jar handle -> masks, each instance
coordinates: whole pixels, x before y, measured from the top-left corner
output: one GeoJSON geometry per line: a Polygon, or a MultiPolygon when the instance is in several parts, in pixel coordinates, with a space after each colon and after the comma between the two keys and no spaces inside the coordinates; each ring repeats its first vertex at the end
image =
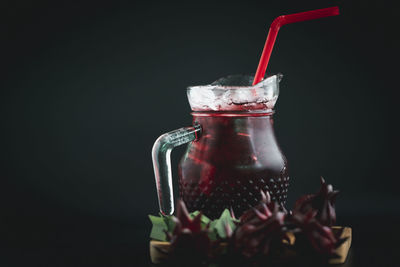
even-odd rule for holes
{"type": "Polygon", "coordinates": [[[165,215],[172,215],[174,211],[174,204],[172,180],[172,175],[170,154],[173,148],[190,142],[198,139],[201,133],[201,126],[198,124],[188,127],[184,127],[161,135],[155,142],[152,149],[152,156],[157,192],[159,204],[160,212],[165,215]]]}

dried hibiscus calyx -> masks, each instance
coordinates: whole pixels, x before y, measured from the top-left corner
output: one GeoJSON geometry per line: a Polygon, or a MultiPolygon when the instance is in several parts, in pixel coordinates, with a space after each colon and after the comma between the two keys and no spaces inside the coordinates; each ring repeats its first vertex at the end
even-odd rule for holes
{"type": "Polygon", "coordinates": [[[341,234],[341,231],[334,233],[330,227],[321,224],[317,221],[316,217],[316,211],[311,210],[304,214],[299,213],[293,214],[290,218],[291,222],[296,226],[295,232],[296,238],[295,244],[296,250],[300,252],[305,256],[308,254],[314,255],[316,251],[321,258],[328,258],[335,257],[335,249],[345,242],[347,238],[340,238],[341,234]]]}
{"type": "Polygon", "coordinates": [[[256,206],[246,211],[241,215],[240,220],[241,223],[245,223],[252,220],[258,218],[257,214],[261,213],[263,217],[267,217],[271,216],[273,212],[281,211],[285,214],[288,214],[287,213],[286,209],[282,206],[277,204],[271,200],[271,197],[268,191],[263,192],[262,189],[260,192],[261,196],[261,200],[259,204],[256,206]]]}
{"type": "Polygon", "coordinates": [[[200,265],[204,264],[209,260],[213,244],[208,236],[209,232],[208,226],[204,227],[201,226],[201,220],[202,214],[201,212],[192,219],[186,208],[184,202],[180,200],[178,203],[177,214],[173,219],[175,223],[175,227],[173,233],[167,233],[167,237],[171,244],[171,247],[169,257],[170,262],[176,264],[187,262],[195,262],[200,265]]]}
{"type": "Polygon", "coordinates": [[[176,216],[150,216],[153,226],[151,237],[156,240],[163,241],[170,241],[170,247],[163,252],[168,253],[167,262],[174,266],[199,266],[204,266],[211,263],[233,263],[237,266],[245,266],[251,264],[275,263],[275,260],[296,261],[325,262],[330,259],[336,257],[337,248],[343,244],[347,238],[341,238],[344,228],[330,227],[336,222],[335,201],[338,191],[334,191],[332,185],[326,184],[325,180],[321,177],[321,189],[315,194],[306,195],[297,200],[293,210],[288,212],[280,205],[272,200],[268,192],[261,192],[261,200],[258,205],[245,211],[239,219],[234,218],[233,210],[224,209],[219,219],[211,220],[198,211],[193,212],[189,214],[183,201],[178,202],[176,216]]]}
{"type": "Polygon", "coordinates": [[[285,226],[285,213],[279,210],[278,204],[264,200],[258,206],[251,209],[241,216],[240,221],[230,240],[230,247],[232,252],[240,255],[246,258],[251,258],[255,260],[262,258],[270,254],[273,250],[278,249],[283,245],[282,240],[285,239],[287,232],[285,226]]]}
{"type": "Polygon", "coordinates": [[[315,219],[319,221],[323,225],[327,226],[331,226],[335,224],[336,220],[335,203],[336,197],[340,191],[333,190],[332,185],[326,184],[325,180],[321,176],[321,187],[318,193],[309,195],[305,195],[299,198],[296,202],[294,206],[293,213],[298,213],[305,214],[311,211],[316,211],[315,219]]]}

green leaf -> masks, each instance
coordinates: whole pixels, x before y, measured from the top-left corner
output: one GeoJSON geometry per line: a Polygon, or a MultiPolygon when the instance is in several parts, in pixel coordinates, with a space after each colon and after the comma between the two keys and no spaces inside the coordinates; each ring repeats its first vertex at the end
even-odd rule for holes
{"type": "Polygon", "coordinates": [[[211,226],[212,222],[210,225],[209,234],[208,232],[208,237],[209,237],[211,241],[216,241],[218,238],[216,230],[211,226]]]}
{"type": "Polygon", "coordinates": [[[195,211],[190,213],[189,215],[191,218],[192,219],[197,216],[197,215],[201,212],[197,210],[195,211]]]}
{"type": "MultiPolygon", "coordinates": [[[[201,221],[201,225],[203,229],[208,225],[211,221],[207,216],[203,215],[202,214],[201,221]]],[[[195,211],[191,213],[190,214],[191,219],[192,219],[197,216],[200,212],[201,211],[195,211]]]]}
{"type": "Polygon", "coordinates": [[[175,225],[175,221],[173,220],[173,216],[162,216],[167,227],[167,231],[170,233],[172,233],[174,231],[175,225]]]}
{"type": "Polygon", "coordinates": [[[163,217],[153,216],[154,215],[149,215],[149,218],[152,223],[152,229],[150,234],[150,238],[156,240],[163,241],[167,241],[167,239],[165,231],[168,231],[168,226],[165,221],[163,217]]]}
{"type": "Polygon", "coordinates": [[[236,226],[235,222],[238,221],[231,217],[230,211],[227,209],[225,209],[222,213],[220,217],[220,218],[215,220],[210,223],[210,229],[214,232],[221,238],[223,238],[223,239],[227,237],[225,229],[225,225],[229,225],[233,232],[236,227],[236,226]]]}

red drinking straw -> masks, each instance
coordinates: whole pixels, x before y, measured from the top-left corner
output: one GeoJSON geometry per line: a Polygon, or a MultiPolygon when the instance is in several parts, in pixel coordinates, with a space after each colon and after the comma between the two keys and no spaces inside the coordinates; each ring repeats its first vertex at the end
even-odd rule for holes
{"type": "Polygon", "coordinates": [[[279,30],[282,25],[321,18],[331,16],[339,15],[339,7],[332,7],[328,8],[320,9],[304,12],[287,15],[282,15],[274,19],[270,27],[267,38],[259,63],[254,79],[253,84],[254,85],[260,82],[264,77],[266,70],[270,57],[276,38],[277,34],[279,30]]]}

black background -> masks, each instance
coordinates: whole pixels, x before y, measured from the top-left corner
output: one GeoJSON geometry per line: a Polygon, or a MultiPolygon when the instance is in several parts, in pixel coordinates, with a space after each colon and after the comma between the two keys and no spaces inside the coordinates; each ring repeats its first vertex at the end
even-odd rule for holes
{"type": "MultiPolygon", "coordinates": [[[[254,73],[271,21],[279,15],[338,5],[342,8],[340,16],[285,26],[280,30],[267,73],[284,73],[275,116],[275,130],[281,147],[289,161],[291,181],[289,207],[299,195],[317,190],[320,174],[341,191],[337,206],[340,224],[352,226],[355,233],[350,265],[391,265],[397,246],[400,197],[398,193],[398,110],[398,70],[399,26],[395,1],[307,1],[182,2],[142,2],[6,1],[0,2],[0,84],[1,160],[0,179],[0,263],[11,266],[26,264],[35,266],[118,265],[131,266],[148,264],[147,245],[150,226],[146,216],[157,213],[158,209],[150,152],[154,140],[162,133],[191,124],[191,118],[185,90],[188,85],[205,84],[229,74],[254,73]]],[[[172,154],[175,167],[184,148],[179,148],[172,154]]]]}

